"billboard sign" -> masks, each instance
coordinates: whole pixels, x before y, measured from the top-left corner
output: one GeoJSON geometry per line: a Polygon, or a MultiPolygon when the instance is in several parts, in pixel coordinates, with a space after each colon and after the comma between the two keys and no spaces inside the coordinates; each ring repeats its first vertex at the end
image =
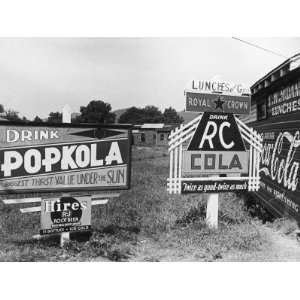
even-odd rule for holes
{"type": "Polygon", "coordinates": [[[182,193],[213,193],[243,190],[248,189],[248,184],[246,180],[241,180],[241,182],[225,179],[221,181],[209,179],[205,180],[193,180],[186,178],[207,175],[236,174],[247,174],[249,170],[249,154],[246,150],[241,134],[233,114],[217,113],[211,113],[205,112],[202,117],[188,146],[187,150],[183,150],[182,157],[182,176],[188,176],[181,181],[181,189],[182,193]]]}
{"type": "Polygon", "coordinates": [[[52,192],[67,192],[88,190],[125,189],[129,188],[130,180],[131,149],[130,140],[130,130],[128,126],[85,124],[76,125],[70,124],[31,124],[0,122],[0,193],[52,192]]]}
{"type": "Polygon", "coordinates": [[[287,85],[282,86],[278,88],[267,96],[267,114],[269,118],[277,117],[281,116],[285,116],[297,113],[300,109],[300,79],[298,79],[293,81],[287,85]]]}
{"type": "Polygon", "coordinates": [[[201,112],[192,121],[172,131],[169,138],[170,170],[167,188],[170,194],[175,193],[197,193],[208,192],[215,193],[229,191],[239,191],[243,190],[254,191],[259,190],[259,154],[262,150],[262,139],[256,132],[234,115],[249,114],[251,103],[248,90],[239,85],[231,85],[224,82],[194,82],[191,90],[185,90],[186,102],[186,111],[201,112]],[[247,150],[244,142],[247,141],[247,150]],[[188,141],[187,148],[184,144],[188,141]]]}
{"type": "Polygon", "coordinates": [[[219,112],[239,114],[250,114],[251,100],[249,96],[233,95],[219,94],[196,92],[186,92],[186,111],[195,112],[219,112]]]}
{"type": "Polygon", "coordinates": [[[86,231],[91,230],[91,196],[79,197],[64,196],[64,197],[52,199],[42,199],[41,208],[41,228],[40,233],[41,235],[48,234],[55,234],[65,232],[71,232],[86,231]]]}
{"type": "Polygon", "coordinates": [[[263,150],[261,154],[260,175],[261,176],[260,189],[257,194],[264,203],[279,215],[290,215],[294,217],[298,220],[300,219],[300,187],[299,183],[300,169],[300,141],[299,120],[282,125],[282,122],[276,124],[272,123],[266,124],[262,127],[258,127],[258,130],[261,134],[263,138],[263,150]]]}

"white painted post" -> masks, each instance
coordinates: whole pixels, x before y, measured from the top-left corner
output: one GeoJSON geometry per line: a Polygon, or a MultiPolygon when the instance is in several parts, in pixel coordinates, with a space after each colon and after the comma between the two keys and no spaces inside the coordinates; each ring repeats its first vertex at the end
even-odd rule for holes
{"type": "MultiPolygon", "coordinates": [[[[218,227],[218,214],[219,198],[219,194],[217,193],[211,193],[213,194],[209,194],[207,201],[206,219],[206,223],[209,228],[212,229],[217,229],[218,227]]],[[[214,177],[219,177],[218,175],[214,175],[214,177]]]]}
{"type": "Polygon", "coordinates": [[[71,123],[71,109],[69,105],[67,104],[63,107],[62,112],[62,122],[65,123],[71,123]]]}
{"type": "Polygon", "coordinates": [[[63,232],[62,234],[61,232],[60,239],[60,247],[63,247],[65,243],[65,242],[70,240],[70,233],[68,232],[63,232]]]}
{"type": "MultiPolygon", "coordinates": [[[[62,122],[65,123],[71,123],[71,109],[69,105],[67,104],[63,107],[62,112],[62,122]]],[[[70,240],[70,233],[68,232],[62,232],[60,236],[60,246],[63,247],[65,243],[65,242],[70,240]]]]}
{"type": "Polygon", "coordinates": [[[210,193],[207,202],[206,221],[207,224],[209,228],[213,229],[217,229],[218,227],[218,210],[219,194],[215,193],[211,194],[210,193]]]}

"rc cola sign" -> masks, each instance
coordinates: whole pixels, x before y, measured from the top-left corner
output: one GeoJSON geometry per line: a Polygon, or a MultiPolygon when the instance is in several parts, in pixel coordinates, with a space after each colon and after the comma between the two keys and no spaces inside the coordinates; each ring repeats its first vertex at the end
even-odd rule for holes
{"type": "Polygon", "coordinates": [[[173,130],[169,136],[170,168],[167,188],[170,194],[175,193],[213,193],[248,190],[256,192],[259,188],[259,170],[260,158],[259,154],[262,150],[262,140],[256,131],[252,129],[233,114],[250,114],[250,96],[246,95],[240,86],[233,86],[220,82],[207,82],[199,84],[195,88],[194,83],[192,91],[185,90],[186,102],[186,110],[203,113],[197,115],[192,121],[173,130]],[[247,150],[243,142],[247,141],[247,150]]]}
{"type": "Polygon", "coordinates": [[[211,174],[244,173],[248,173],[248,163],[249,157],[234,117],[232,114],[216,113],[204,113],[204,114],[186,150],[183,151],[183,164],[182,169],[184,175],[211,174]]]}

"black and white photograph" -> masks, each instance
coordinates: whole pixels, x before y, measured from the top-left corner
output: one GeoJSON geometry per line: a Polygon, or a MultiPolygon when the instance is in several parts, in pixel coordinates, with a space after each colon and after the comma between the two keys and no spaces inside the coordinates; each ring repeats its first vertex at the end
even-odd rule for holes
{"type": "MultiPolygon", "coordinates": [[[[153,267],[152,279],[156,280],[166,272],[172,276],[184,276],[188,265],[194,270],[193,277],[199,272],[214,277],[222,268],[223,275],[233,266],[242,272],[233,274],[241,279],[248,269],[258,265],[257,276],[264,276],[261,271],[278,263],[284,268],[297,266],[300,260],[300,34],[286,36],[280,31],[276,34],[244,34],[238,30],[220,34],[198,33],[195,26],[189,27],[191,34],[185,35],[180,22],[174,34],[157,34],[157,29],[164,30],[153,18],[154,34],[131,33],[117,34],[114,28],[107,34],[91,32],[84,34],[71,24],[84,24],[84,19],[72,19],[64,34],[33,33],[0,35],[0,267],[23,266],[40,276],[43,268],[58,267],[51,275],[53,286],[76,275],[76,280],[88,273],[96,280],[98,273],[117,274],[121,266],[133,272],[140,279],[153,267]]],[[[58,13],[58,21],[68,17],[59,10],[49,7],[45,10],[58,13]]],[[[107,274],[114,290],[122,282],[107,274]]],[[[89,16],[87,24],[96,29],[96,20],[89,16]]],[[[132,20],[141,20],[142,16],[133,11],[132,20]]],[[[212,17],[219,30],[222,21],[212,17]]],[[[242,22],[244,14],[239,14],[235,22],[242,22]]],[[[87,296],[77,284],[81,298],[87,296]]],[[[216,289],[219,279],[209,289],[216,289]]],[[[204,298],[212,299],[210,291],[204,298]]],[[[114,22],[122,14],[116,13],[114,22]]],[[[238,299],[247,299],[241,294],[238,299]]]]}
{"type": "Polygon", "coordinates": [[[1,181],[1,261],[290,261],[300,261],[300,245],[298,241],[300,216],[298,179],[300,152],[299,114],[300,108],[300,38],[200,38],[0,38],[1,75],[2,79],[0,137],[1,181]],[[208,54],[213,63],[207,60],[208,54]]]}

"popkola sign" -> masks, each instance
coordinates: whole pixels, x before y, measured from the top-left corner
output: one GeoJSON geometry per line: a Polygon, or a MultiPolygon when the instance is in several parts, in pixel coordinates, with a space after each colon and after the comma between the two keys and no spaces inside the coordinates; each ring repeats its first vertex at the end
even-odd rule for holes
{"type": "Polygon", "coordinates": [[[13,150],[0,150],[1,170],[0,174],[1,174],[3,178],[9,178],[28,175],[32,174],[36,175],[61,171],[67,171],[106,166],[111,166],[114,162],[117,164],[123,164],[123,160],[120,149],[120,145],[116,140],[109,143],[97,142],[90,142],[83,144],[72,144],[49,146],[41,146],[33,148],[17,148],[13,150]]]}
{"type": "Polygon", "coordinates": [[[130,131],[128,126],[113,126],[93,124],[85,125],[57,124],[33,125],[9,123],[0,123],[0,192],[7,193],[41,191],[53,191],[100,190],[129,188],[130,170],[130,131]]]}

